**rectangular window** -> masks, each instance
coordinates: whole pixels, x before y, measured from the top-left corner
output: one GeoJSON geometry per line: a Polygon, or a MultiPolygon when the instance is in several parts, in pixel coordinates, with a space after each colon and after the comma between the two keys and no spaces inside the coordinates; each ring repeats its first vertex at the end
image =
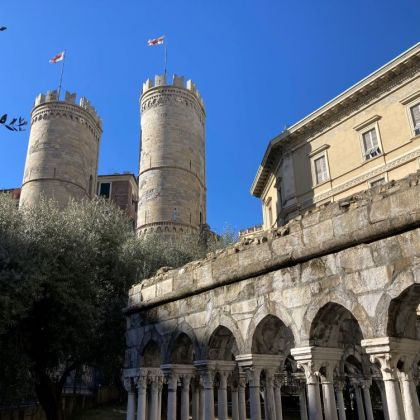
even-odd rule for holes
{"type": "Polygon", "coordinates": [[[101,183],[100,185],[99,196],[106,198],[109,198],[110,196],[110,188],[111,184],[109,183],[101,183]]]}
{"type": "Polygon", "coordinates": [[[420,103],[418,103],[410,108],[410,111],[412,119],[415,135],[420,135],[420,103]]]}
{"type": "Polygon", "coordinates": [[[325,155],[321,156],[321,157],[314,159],[315,174],[316,180],[316,184],[319,184],[324,182],[328,180],[328,173],[327,168],[326,159],[325,155]]]}
{"type": "Polygon", "coordinates": [[[376,128],[372,128],[362,134],[364,153],[365,159],[368,160],[381,154],[381,150],[380,150],[376,128]]]}

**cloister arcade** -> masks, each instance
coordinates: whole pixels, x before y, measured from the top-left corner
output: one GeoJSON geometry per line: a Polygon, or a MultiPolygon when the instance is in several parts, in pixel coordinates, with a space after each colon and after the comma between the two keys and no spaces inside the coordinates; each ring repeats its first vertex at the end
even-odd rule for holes
{"type": "Polygon", "coordinates": [[[360,323],[357,318],[357,310],[352,312],[339,303],[329,302],[320,307],[314,314],[307,333],[294,331],[276,315],[268,313],[257,322],[250,324],[248,336],[243,340],[239,333],[222,324],[204,334],[206,341],[202,342],[194,335],[193,329],[186,324],[174,330],[166,342],[153,327],[144,337],[138,351],[140,362],[139,375],[126,381],[129,394],[127,420],[200,420],[228,420],[285,420],[289,419],[316,420],[420,419],[420,410],[416,387],[418,379],[417,364],[420,346],[417,317],[417,308],[420,302],[420,284],[408,286],[399,296],[389,301],[386,326],[387,336],[374,336],[376,326],[362,317],[360,323]],[[296,342],[308,344],[297,347],[296,342]]]}

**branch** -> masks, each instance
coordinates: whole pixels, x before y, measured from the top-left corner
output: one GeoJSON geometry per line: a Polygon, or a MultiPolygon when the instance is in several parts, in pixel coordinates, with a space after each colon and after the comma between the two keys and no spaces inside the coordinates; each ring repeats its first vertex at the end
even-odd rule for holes
{"type": "Polygon", "coordinates": [[[5,114],[0,117],[0,124],[5,126],[8,130],[13,131],[25,131],[25,126],[29,123],[22,117],[14,118],[8,122],[7,121],[8,116],[9,115],[5,114]]]}

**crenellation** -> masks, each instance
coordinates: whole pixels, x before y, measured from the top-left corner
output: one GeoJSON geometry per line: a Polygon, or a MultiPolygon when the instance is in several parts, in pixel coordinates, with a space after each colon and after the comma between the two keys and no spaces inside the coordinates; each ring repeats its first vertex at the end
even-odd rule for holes
{"type": "Polygon", "coordinates": [[[167,85],[166,76],[167,75],[155,75],[155,87],[162,86],[163,86],[167,85]]]}
{"type": "Polygon", "coordinates": [[[67,91],[65,93],[65,102],[71,104],[75,104],[76,98],[76,93],[71,93],[67,91]]]}

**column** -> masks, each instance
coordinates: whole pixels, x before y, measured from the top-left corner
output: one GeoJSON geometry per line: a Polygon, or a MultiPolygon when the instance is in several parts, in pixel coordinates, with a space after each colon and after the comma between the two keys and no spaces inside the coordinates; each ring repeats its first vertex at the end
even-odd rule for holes
{"type": "Polygon", "coordinates": [[[246,420],[246,379],[245,375],[243,372],[239,373],[238,386],[238,403],[239,407],[238,408],[239,420],[246,420]]]}
{"type": "Polygon", "coordinates": [[[236,383],[232,383],[231,386],[232,409],[232,420],[239,420],[239,407],[238,388],[238,384],[236,383]]]}
{"type": "MultiPolygon", "coordinates": [[[[280,374],[276,374],[274,378],[274,392],[275,406],[276,420],[283,420],[282,406],[281,391],[282,382],[282,377],[280,374]]],[[[306,400],[305,402],[305,409],[306,407],[306,400]]]]}
{"type": "Polygon", "coordinates": [[[157,419],[160,420],[161,420],[162,414],[162,394],[163,382],[163,378],[161,377],[159,377],[158,384],[158,394],[157,413],[157,419]]]}
{"type": "Polygon", "coordinates": [[[307,362],[305,363],[301,362],[296,366],[303,369],[305,374],[306,384],[307,389],[308,409],[308,414],[309,420],[323,420],[321,400],[318,377],[313,371],[312,362],[307,362]]]}
{"type": "Polygon", "coordinates": [[[135,392],[134,378],[126,378],[124,382],[125,389],[126,389],[128,394],[127,405],[127,415],[126,419],[129,420],[135,420],[135,408],[136,400],[135,402],[136,397],[135,392]]]}
{"type": "Polygon", "coordinates": [[[420,420],[420,412],[419,403],[418,399],[415,385],[413,379],[411,362],[406,369],[398,372],[399,379],[400,383],[404,409],[406,420],[420,420]]]}
{"type": "Polygon", "coordinates": [[[171,373],[167,374],[168,393],[167,408],[167,420],[176,420],[177,408],[177,393],[178,381],[178,377],[175,373],[171,372],[171,373]]]}
{"type": "Polygon", "coordinates": [[[331,420],[338,420],[334,389],[333,383],[334,365],[328,364],[325,368],[326,374],[321,376],[321,383],[323,392],[325,417],[331,420]]]}
{"type": "Polygon", "coordinates": [[[181,420],[189,420],[189,396],[190,386],[191,376],[185,374],[182,378],[182,382],[181,401],[181,420]]]}
{"type": "Polygon", "coordinates": [[[203,393],[203,399],[204,403],[202,408],[203,409],[200,420],[214,420],[214,368],[210,368],[209,366],[203,365],[199,367],[199,373],[202,379],[203,393]]]}
{"type": "Polygon", "coordinates": [[[191,384],[192,386],[192,420],[200,420],[200,411],[199,413],[200,407],[200,390],[199,379],[198,381],[195,377],[191,384]]]}
{"type": "Polygon", "coordinates": [[[205,418],[205,394],[204,381],[205,380],[201,379],[200,388],[200,401],[199,410],[200,416],[199,418],[200,420],[205,418]]]}
{"type": "Polygon", "coordinates": [[[227,372],[219,372],[218,395],[218,411],[217,409],[218,420],[227,420],[228,416],[228,412],[227,389],[227,372]]]}
{"type": "Polygon", "coordinates": [[[358,420],[365,420],[365,415],[364,410],[362,397],[359,385],[358,383],[355,383],[354,386],[355,395],[357,408],[358,416],[358,420]]]}
{"type": "Polygon", "coordinates": [[[367,420],[374,420],[373,411],[371,400],[370,389],[370,382],[368,381],[363,381],[361,385],[362,386],[363,396],[365,408],[366,416],[367,420]]]}
{"type": "Polygon", "coordinates": [[[306,388],[304,384],[300,389],[299,396],[300,420],[308,420],[308,414],[306,398],[306,388]]]}
{"type": "Polygon", "coordinates": [[[412,344],[417,353],[418,340],[401,339],[392,337],[381,337],[379,338],[362,340],[361,344],[369,355],[372,363],[379,363],[385,388],[386,399],[388,406],[389,420],[401,420],[405,419],[402,398],[399,386],[397,374],[397,365],[402,355],[408,354],[404,350],[410,349],[412,344]]]}
{"type": "Polygon", "coordinates": [[[261,411],[260,390],[260,378],[261,368],[255,368],[251,367],[246,369],[248,377],[250,404],[251,420],[261,420],[261,411]]]}
{"type": "Polygon", "coordinates": [[[137,415],[137,420],[146,420],[146,412],[147,390],[147,376],[140,376],[138,382],[137,386],[138,390],[138,394],[137,415]]]}
{"type": "Polygon", "coordinates": [[[274,372],[270,370],[266,370],[265,396],[265,401],[266,413],[265,420],[276,420],[276,410],[274,390],[274,372]]]}
{"type": "Polygon", "coordinates": [[[389,415],[387,402],[386,397],[385,389],[383,381],[376,381],[377,384],[381,394],[382,410],[382,411],[384,415],[384,420],[390,420],[389,415]]]}
{"type": "Polygon", "coordinates": [[[337,401],[338,411],[339,420],[346,420],[346,413],[344,399],[343,395],[344,383],[343,381],[337,381],[335,385],[336,387],[336,397],[337,401]]]}
{"type": "Polygon", "coordinates": [[[159,411],[159,390],[160,386],[161,378],[160,376],[154,376],[150,378],[150,399],[149,414],[149,418],[152,420],[160,420],[159,411]]]}

